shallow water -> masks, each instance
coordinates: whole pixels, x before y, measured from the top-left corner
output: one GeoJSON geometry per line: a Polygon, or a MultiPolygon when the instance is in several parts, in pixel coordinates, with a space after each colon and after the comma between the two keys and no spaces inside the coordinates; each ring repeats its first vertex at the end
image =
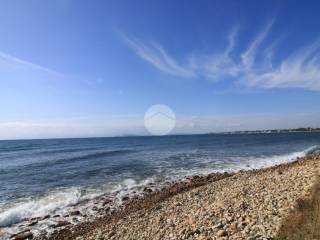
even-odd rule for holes
{"type": "Polygon", "coordinates": [[[320,145],[320,133],[282,133],[280,134],[248,134],[226,135],[219,134],[154,137],[136,137],[36,140],[0,141],[0,227],[8,227],[31,217],[53,214],[64,208],[95,197],[103,193],[114,192],[120,195],[138,187],[150,183],[157,184],[166,180],[179,179],[189,175],[226,171],[235,171],[243,169],[261,168],[291,161],[298,157],[302,157],[309,151],[320,145]]]}

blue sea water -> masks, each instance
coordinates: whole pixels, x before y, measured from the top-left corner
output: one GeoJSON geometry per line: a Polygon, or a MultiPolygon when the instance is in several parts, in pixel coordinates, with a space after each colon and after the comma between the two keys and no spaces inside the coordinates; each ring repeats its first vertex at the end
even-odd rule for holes
{"type": "Polygon", "coordinates": [[[30,217],[54,213],[54,212],[67,206],[76,204],[84,199],[89,199],[104,193],[131,189],[149,183],[157,184],[169,179],[180,179],[189,175],[226,171],[236,171],[242,169],[260,168],[291,161],[306,154],[310,150],[320,145],[320,133],[308,133],[237,134],[224,135],[220,134],[149,137],[126,137],[104,138],[70,139],[0,141],[0,227],[8,227],[30,217]]]}

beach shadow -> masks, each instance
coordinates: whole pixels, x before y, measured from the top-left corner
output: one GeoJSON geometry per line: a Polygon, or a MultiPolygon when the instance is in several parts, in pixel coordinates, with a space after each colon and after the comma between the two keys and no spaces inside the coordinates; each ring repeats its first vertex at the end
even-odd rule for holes
{"type": "Polygon", "coordinates": [[[317,179],[311,190],[311,198],[301,198],[297,199],[295,207],[293,211],[289,215],[283,222],[279,231],[278,236],[273,239],[276,240],[311,240],[320,239],[320,176],[318,175],[317,179]]]}

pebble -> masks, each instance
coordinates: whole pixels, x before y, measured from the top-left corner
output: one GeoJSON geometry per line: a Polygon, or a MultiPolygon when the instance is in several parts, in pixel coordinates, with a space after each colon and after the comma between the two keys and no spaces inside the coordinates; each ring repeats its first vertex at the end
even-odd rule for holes
{"type": "Polygon", "coordinates": [[[217,232],[217,236],[221,237],[226,236],[227,236],[227,232],[224,230],[220,230],[217,232]]]}

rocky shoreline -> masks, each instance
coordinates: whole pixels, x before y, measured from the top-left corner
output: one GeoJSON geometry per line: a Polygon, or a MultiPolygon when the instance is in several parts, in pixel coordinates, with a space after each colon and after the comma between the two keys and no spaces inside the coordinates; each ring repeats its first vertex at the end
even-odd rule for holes
{"type": "MultiPolygon", "coordinates": [[[[63,221],[50,236],[40,235],[33,239],[93,239],[207,239],[272,239],[276,236],[283,222],[291,212],[296,210],[297,200],[311,197],[311,190],[320,169],[319,155],[311,155],[291,163],[283,164],[265,169],[242,171],[235,173],[216,173],[205,176],[194,176],[184,181],[177,182],[159,191],[153,191],[145,187],[145,194],[143,198],[124,199],[123,207],[112,212],[107,206],[104,210],[106,215],[90,222],[85,222],[74,225],[63,221]]],[[[12,236],[12,239],[23,239],[29,232],[25,232],[20,235],[12,236]]]]}
{"type": "Polygon", "coordinates": [[[158,187],[155,183],[150,183],[141,188],[140,190],[135,188],[133,192],[137,193],[132,195],[125,194],[120,198],[121,204],[117,203],[117,192],[111,193],[107,193],[86,202],[91,204],[91,210],[95,215],[95,217],[89,216],[86,213],[79,205],[71,206],[64,210],[64,214],[58,214],[48,215],[30,218],[17,225],[25,227],[22,231],[10,235],[6,238],[1,238],[1,230],[0,233],[0,239],[5,239],[9,238],[14,240],[27,239],[74,239],[75,234],[69,232],[76,229],[77,235],[87,232],[88,228],[92,228],[104,222],[121,218],[128,213],[151,207],[157,203],[171,197],[172,196],[221,179],[232,175],[233,173],[226,173],[213,173],[200,176],[198,175],[187,177],[183,179],[175,181],[168,181],[162,182],[158,187]],[[38,230],[33,229],[34,226],[41,225],[45,221],[51,222],[46,229],[41,231],[40,235],[38,230]]]}

